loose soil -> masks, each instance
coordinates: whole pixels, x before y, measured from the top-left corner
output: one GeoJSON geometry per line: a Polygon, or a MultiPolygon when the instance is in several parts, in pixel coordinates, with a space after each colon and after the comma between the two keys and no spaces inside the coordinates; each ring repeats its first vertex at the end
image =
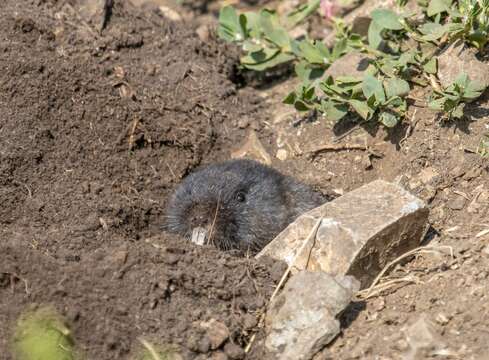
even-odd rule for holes
{"type": "Polygon", "coordinates": [[[240,349],[253,332],[257,318],[281,273],[281,267],[207,249],[197,249],[179,239],[161,236],[161,228],[166,196],[184,175],[200,164],[226,158],[224,150],[243,139],[244,132],[236,126],[237,119],[259,117],[260,99],[245,90],[238,92],[235,84],[237,51],[212,39],[204,44],[189,26],[173,24],[156,12],[140,9],[125,2],[116,2],[107,28],[100,35],[82,15],[82,8],[77,2],[13,1],[1,3],[2,21],[0,25],[0,114],[0,203],[1,240],[0,261],[0,359],[9,358],[7,350],[13,324],[20,313],[32,304],[53,304],[68,320],[83,351],[92,359],[126,359],[138,346],[137,337],[144,337],[179,346],[185,358],[194,358],[200,353],[210,355],[209,342],[200,323],[212,319],[225,323],[231,333],[228,343],[240,349]]]}
{"type": "MultiPolygon", "coordinates": [[[[375,179],[397,180],[429,203],[431,228],[425,241],[433,245],[449,246],[455,254],[421,254],[407,264],[397,267],[389,277],[416,279],[398,285],[367,300],[358,300],[343,317],[343,334],[329,347],[317,359],[403,359],[412,345],[406,335],[407,328],[422,317],[432,324],[437,347],[418,357],[438,356],[442,358],[484,359],[489,338],[488,284],[489,229],[489,163],[474,152],[488,125],[489,103],[487,97],[468,107],[468,121],[444,123],[422,105],[412,106],[407,124],[391,132],[376,128],[358,128],[336,141],[353,123],[330,124],[320,118],[301,118],[280,102],[294,84],[293,79],[261,89],[245,85],[247,77],[238,70],[238,50],[217,40],[211,31],[203,37],[201,26],[210,22],[206,0],[202,8],[185,7],[194,14],[178,24],[165,18],[154,5],[134,6],[128,1],[117,1],[102,32],[88,16],[82,0],[3,0],[0,5],[0,203],[0,359],[11,359],[7,350],[17,316],[30,307],[51,303],[67,319],[78,345],[89,359],[132,359],[140,347],[137,338],[177,346],[185,359],[243,358],[243,349],[257,328],[257,321],[283,271],[283,264],[256,260],[207,248],[199,248],[161,232],[166,198],[182,177],[200,165],[228,158],[240,148],[251,131],[256,133],[275,167],[326,192],[344,193],[375,179]],[[209,336],[201,324],[212,319],[224,323],[231,335],[219,349],[211,349],[209,336]],[[313,149],[339,143],[338,150],[318,151],[313,149]],[[348,147],[360,144],[365,145],[365,151],[348,147]]],[[[259,335],[246,359],[265,359],[259,335]]]]}

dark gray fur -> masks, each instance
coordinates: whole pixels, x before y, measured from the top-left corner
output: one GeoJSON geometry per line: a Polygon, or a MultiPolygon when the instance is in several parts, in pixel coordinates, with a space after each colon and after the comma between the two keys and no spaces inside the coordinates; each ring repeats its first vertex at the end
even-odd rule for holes
{"type": "Polygon", "coordinates": [[[275,169],[250,160],[233,160],[211,165],[198,170],[185,178],[173,194],[169,202],[164,227],[169,232],[179,234],[187,238],[191,237],[193,228],[197,226],[209,226],[214,222],[211,241],[214,245],[223,250],[238,249],[256,252],[261,249],[301,214],[326,202],[326,198],[309,187],[288,176],[284,176],[275,169]],[[216,207],[219,202],[219,208],[216,216],[216,207]]]}

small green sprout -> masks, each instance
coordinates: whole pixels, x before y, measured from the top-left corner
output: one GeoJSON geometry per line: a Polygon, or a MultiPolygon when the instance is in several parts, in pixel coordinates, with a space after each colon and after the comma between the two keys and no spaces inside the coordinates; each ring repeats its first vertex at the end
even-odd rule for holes
{"type": "Polygon", "coordinates": [[[485,134],[484,134],[481,139],[478,147],[477,152],[479,154],[483,157],[489,157],[489,133],[485,134]]]}
{"type": "Polygon", "coordinates": [[[443,111],[449,119],[453,118],[458,119],[462,118],[464,114],[464,108],[466,103],[473,101],[479,97],[485,89],[485,86],[475,81],[471,81],[466,74],[460,74],[451,85],[440,91],[435,90],[431,100],[429,103],[429,107],[434,110],[443,111]]]}

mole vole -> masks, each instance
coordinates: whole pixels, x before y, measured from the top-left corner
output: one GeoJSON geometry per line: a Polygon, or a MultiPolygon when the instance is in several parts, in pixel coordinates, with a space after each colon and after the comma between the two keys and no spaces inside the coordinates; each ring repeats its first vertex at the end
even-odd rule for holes
{"type": "Polygon", "coordinates": [[[222,162],[199,169],[185,178],[172,195],[167,208],[166,219],[163,228],[169,232],[179,234],[198,243],[212,243],[221,250],[239,249],[255,253],[260,250],[301,214],[326,202],[327,198],[306,185],[269,167],[255,161],[241,159],[222,162]]]}

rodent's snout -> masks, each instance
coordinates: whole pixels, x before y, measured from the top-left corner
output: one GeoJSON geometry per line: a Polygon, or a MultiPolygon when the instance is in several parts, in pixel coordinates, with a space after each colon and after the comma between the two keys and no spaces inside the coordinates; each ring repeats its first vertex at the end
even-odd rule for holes
{"type": "Polygon", "coordinates": [[[198,227],[202,227],[204,228],[208,226],[208,217],[201,214],[196,213],[192,213],[194,214],[191,214],[190,219],[191,227],[193,228],[198,227]]]}

